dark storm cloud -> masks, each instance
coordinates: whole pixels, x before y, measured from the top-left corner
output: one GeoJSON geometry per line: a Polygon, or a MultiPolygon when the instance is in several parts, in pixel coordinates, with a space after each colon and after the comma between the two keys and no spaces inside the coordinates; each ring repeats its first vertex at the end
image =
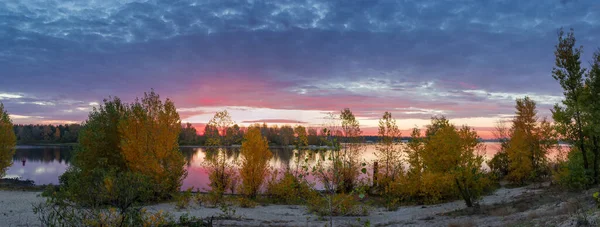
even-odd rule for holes
{"type": "MultiPolygon", "coordinates": [[[[401,110],[411,107],[418,109],[432,110],[444,108],[446,114],[457,117],[487,116],[511,112],[511,100],[520,94],[531,94],[545,97],[561,95],[560,88],[550,76],[553,60],[552,50],[558,27],[575,28],[579,43],[586,47],[585,62],[600,43],[600,3],[592,0],[566,1],[557,0],[521,1],[296,1],[235,1],[113,0],[97,1],[41,0],[7,0],[0,3],[0,94],[22,94],[30,100],[3,99],[12,113],[20,115],[49,114],[48,118],[83,120],[86,111],[68,112],[111,95],[117,95],[129,100],[152,87],[169,97],[199,96],[197,100],[189,98],[176,100],[179,106],[192,107],[199,104],[198,100],[211,100],[209,104],[228,105],[235,99],[250,102],[246,97],[262,100],[272,108],[327,109],[328,102],[312,103],[314,97],[345,97],[362,100],[393,97],[401,110]],[[249,88],[245,94],[224,98],[210,98],[224,94],[203,92],[210,88],[236,85],[237,81],[262,81],[265,85],[260,89],[271,89],[262,97],[249,88]],[[496,108],[476,109],[477,103],[500,102],[496,108]],[[276,92],[290,98],[279,103],[269,100],[276,92]],[[473,109],[454,109],[442,103],[468,106],[473,109]],[[61,103],[60,100],[71,100],[81,104],[61,103]],[[44,102],[52,102],[56,105],[37,105],[44,102]]],[[[379,106],[364,106],[357,111],[366,116],[385,107],[383,103],[379,106]]],[[[421,112],[407,111],[406,116],[413,116],[421,112]]]]}

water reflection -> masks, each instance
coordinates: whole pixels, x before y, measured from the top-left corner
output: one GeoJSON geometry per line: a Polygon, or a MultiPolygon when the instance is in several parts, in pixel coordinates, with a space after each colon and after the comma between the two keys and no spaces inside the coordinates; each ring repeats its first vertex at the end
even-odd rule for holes
{"type": "Polygon", "coordinates": [[[30,161],[34,162],[51,163],[56,162],[60,164],[64,163],[68,165],[71,157],[73,148],[70,146],[17,146],[15,154],[13,157],[13,162],[21,162],[24,167],[30,161]]]}
{"type": "Polygon", "coordinates": [[[64,146],[58,146],[54,147],[46,146],[18,146],[13,159],[13,165],[7,169],[6,178],[18,178],[32,180],[37,184],[57,184],[59,176],[67,169],[72,152],[72,147],[64,146]]]}
{"type": "MultiPolygon", "coordinates": [[[[57,184],[59,176],[67,169],[72,153],[72,148],[63,146],[51,147],[45,147],[19,146],[13,159],[14,163],[7,171],[7,177],[17,177],[32,180],[37,184],[57,184]]],[[[206,170],[203,165],[204,160],[221,152],[224,152],[229,161],[240,161],[240,148],[214,148],[192,147],[181,147],[181,150],[187,162],[186,168],[188,172],[188,176],[183,182],[183,190],[192,187],[203,190],[208,188],[208,175],[206,170]]],[[[288,167],[295,167],[299,157],[294,154],[298,151],[288,148],[271,148],[273,155],[269,163],[270,167],[277,169],[284,169],[288,167]]],[[[486,161],[491,159],[500,147],[498,143],[486,143],[486,149],[480,153],[486,161]]],[[[319,159],[326,159],[327,152],[307,151],[301,151],[300,157],[306,157],[301,153],[308,154],[308,163],[313,164],[319,159]]],[[[366,145],[361,157],[365,162],[370,163],[375,159],[374,153],[376,150],[376,145],[366,145]]],[[[548,156],[552,157],[556,156],[557,152],[553,152],[548,156]]],[[[484,162],[484,168],[488,167],[484,162]]]]}

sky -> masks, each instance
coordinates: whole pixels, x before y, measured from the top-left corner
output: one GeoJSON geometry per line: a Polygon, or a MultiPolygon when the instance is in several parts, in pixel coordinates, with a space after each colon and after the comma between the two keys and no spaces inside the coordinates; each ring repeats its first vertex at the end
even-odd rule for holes
{"type": "Polygon", "coordinates": [[[298,0],[233,1],[225,0],[1,0],[0,8],[0,99],[16,124],[41,123],[47,124],[78,123],[85,121],[90,110],[110,96],[117,96],[129,103],[151,89],[175,102],[183,122],[189,122],[200,127],[218,111],[227,109],[238,124],[263,123],[320,126],[326,113],[349,107],[359,120],[366,135],[376,133],[377,120],[388,110],[396,118],[401,129],[425,126],[433,115],[444,115],[457,125],[465,124],[476,128],[482,137],[488,137],[497,120],[510,118],[514,111],[514,100],[528,95],[537,102],[540,116],[550,116],[550,107],[562,99],[562,90],[551,74],[554,61],[553,51],[559,27],[573,28],[579,44],[584,46],[583,63],[587,67],[593,53],[600,45],[600,2],[595,0],[467,0],[453,1],[411,0],[397,1],[355,0],[350,1],[298,0]]]}

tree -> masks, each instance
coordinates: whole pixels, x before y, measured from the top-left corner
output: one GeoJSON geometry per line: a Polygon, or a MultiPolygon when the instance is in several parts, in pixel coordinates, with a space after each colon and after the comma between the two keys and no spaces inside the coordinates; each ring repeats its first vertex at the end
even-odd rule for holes
{"type": "Polygon", "coordinates": [[[536,103],[528,97],[516,100],[516,109],[515,116],[512,121],[512,126],[509,132],[510,139],[508,140],[506,149],[509,166],[507,178],[515,183],[523,184],[529,180],[533,180],[547,172],[546,167],[547,160],[546,156],[549,151],[557,142],[554,138],[552,129],[547,121],[544,119],[540,121],[537,116],[536,103]]]}
{"type": "Polygon", "coordinates": [[[296,136],[295,139],[294,144],[296,145],[297,149],[300,149],[302,147],[308,146],[309,142],[308,141],[308,137],[307,133],[306,128],[300,125],[299,125],[294,128],[294,132],[296,136]]]}
{"type": "Polygon", "coordinates": [[[583,76],[586,70],[581,67],[581,62],[580,58],[584,47],[576,47],[576,40],[572,29],[566,35],[561,28],[558,35],[558,43],[555,47],[555,66],[552,71],[553,78],[558,81],[563,89],[563,93],[565,98],[562,102],[562,106],[557,103],[552,111],[554,121],[558,124],[558,128],[562,134],[564,139],[577,146],[582,153],[584,169],[589,170],[588,158],[586,153],[584,129],[584,124],[582,116],[584,91],[584,83],[583,76]]]}
{"type": "Polygon", "coordinates": [[[208,146],[221,146],[225,145],[225,146],[229,145],[230,140],[227,139],[227,132],[228,128],[232,126],[234,122],[229,114],[227,110],[223,110],[216,113],[212,119],[208,123],[206,127],[212,130],[205,130],[205,135],[208,137],[206,142],[208,146]],[[210,134],[206,134],[206,132],[211,132],[210,134]]]}
{"type": "Polygon", "coordinates": [[[44,125],[42,131],[42,136],[44,140],[44,141],[48,141],[52,140],[53,136],[53,131],[50,125],[44,125]]]}
{"type": "Polygon", "coordinates": [[[13,126],[10,117],[4,107],[3,103],[0,102],[0,179],[5,175],[6,171],[12,164],[12,159],[15,152],[16,140],[15,134],[13,130],[13,126]]]}
{"type": "MultiPolygon", "coordinates": [[[[125,104],[117,97],[105,101],[98,108],[94,108],[80,133],[79,142],[72,164],[66,172],[60,176],[60,186],[58,190],[49,201],[55,205],[67,203],[94,209],[104,208],[108,205],[121,208],[128,207],[136,203],[142,203],[169,198],[174,192],[178,192],[182,181],[185,176],[184,159],[178,148],[178,137],[181,126],[179,116],[173,103],[167,98],[163,104],[158,95],[153,91],[145,94],[143,98],[131,104],[125,104]],[[125,188],[127,192],[117,192],[125,188]]],[[[78,127],[73,127],[75,133],[78,127]]]]}
{"type": "Polygon", "coordinates": [[[287,146],[293,143],[294,141],[294,131],[292,127],[288,125],[284,125],[279,129],[279,133],[278,133],[280,138],[279,139],[280,143],[279,144],[283,146],[287,146]]]}
{"type": "MultiPolygon", "coordinates": [[[[445,180],[453,179],[455,187],[457,191],[463,199],[468,207],[476,205],[473,200],[479,197],[486,183],[483,179],[483,172],[481,165],[483,161],[483,157],[478,154],[483,148],[475,131],[465,125],[459,129],[453,125],[444,117],[434,117],[431,124],[427,127],[426,138],[423,150],[423,166],[425,174],[434,174],[445,180]]],[[[440,185],[448,182],[436,182],[440,185]]]]}
{"type": "Polygon", "coordinates": [[[58,143],[61,139],[61,132],[60,127],[56,127],[53,137],[55,142],[56,140],[58,143]]]}
{"type": "Polygon", "coordinates": [[[191,123],[186,123],[184,127],[183,125],[179,136],[179,143],[182,144],[196,144],[198,141],[198,137],[196,129],[193,127],[191,123]]]}
{"type": "MultiPolygon", "coordinates": [[[[334,164],[340,165],[341,176],[342,180],[339,190],[342,192],[348,193],[352,191],[355,185],[361,170],[361,164],[359,159],[363,148],[362,132],[358,121],[350,110],[347,108],[342,110],[340,114],[342,138],[342,144],[343,142],[342,151],[339,161],[334,164]]],[[[366,169],[362,171],[365,173],[366,169]]]]}
{"type": "Polygon", "coordinates": [[[226,144],[241,144],[243,137],[243,132],[241,128],[236,124],[232,125],[234,126],[228,128],[226,138],[230,141],[226,144]]]}
{"type": "Polygon", "coordinates": [[[229,161],[226,153],[225,148],[212,148],[208,147],[206,151],[206,157],[203,164],[208,171],[209,181],[210,181],[209,185],[211,188],[209,194],[213,200],[212,202],[216,204],[220,203],[222,199],[225,192],[230,189],[233,194],[235,189],[236,175],[235,168],[235,163],[229,161]]]}
{"type": "Polygon", "coordinates": [[[117,96],[109,99],[104,99],[103,104],[96,108],[96,107],[89,113],[88,118],[80,132],[79,139],[79,147],[75,154],[73,162],[73,167],[79,169],[85,173],[87,173],[97,168],[104,169],[115,169],[119,171],[126,171],[126,162],[123,156],[121,146],[122,134],[118,128],[119,124],[126,112],[126,107],[117,96]]]}
{"type": "MultiPolygon", "coordinates": [[[[224,149],[209,148],[207,151],[207,155],[204,164],[208,171],[211,189],[210,193],[215,203],[220,203],[226,190],[230,188],[233,190],[232,185],[235,185],[235,173],[233,169],[233,163],[230,163],[224,149]]],[[[208,123],[205,128],[206,145],[211,146],[217,146],[230,145],[233,131],[229,130],[234,123],[229,114],[226,110],[216,113],[212,119],[208,123]]]]}
{"type": "Polygon", "coordinates": [[[395,120],[389,112],[385,112],[379,122],[378,136],[381,138],[377,146],[377,150],[375,153],[377,159],[379,170],[378,176],[373,176],[381,183],[380,186],[385,187],[389,183],[395,180],[398,175],[402,173],[402,166],[401,149],[399,149],[399,145],[397,140],[402,136],[395,120]]]}
{"type": "Polygon", "coordinates": [[[268,162],[273,155],[269,149],[267,140],[262,136],[258,128],[253,127],[249,129],[244,138],[246,140],[242,143],[241,152],[242,157],[240,174],[242,181],[242,192],[249,198],[255,198],[264,180],[268,173],[268,162]]]}
{"type": "Polygon", "coordinates": [[[308,138],[308,144],[311,145],[320,145],[320,139],[318,135],[318,130],[315,128],[308,128],[308,135],[307,140],[308,138]]]}
{"type": "Polygon", "coordinates": [[[409,191],[412,196],[416,196],[420,195],[422,176],[424,170],[423,165],[423,154],[424,144],[421,135],[420,129],[414,128],[411,134],[411,138],[408,142],[406,151],[407,155],[407,161],[409,165],[407,173],[408,180],[411,184],[409,190],[409,191]]]}
{"type": "Polygon", "coordinates": [[[187,173],[184,168],[185,160],[179,149],[178,138],[181,128],[181,124],[180,119],[173,102],[167,98],[163,104],[159,95],[152,91],[149,93],[145,93],[143,98],[129,105],[123,120],[119,122],[118,129],[122,136],[120,145],[128,169],[136,173],[140,173],[151,178],[158,186],[155,196],[166,197],[171,193],[179,191],[181,184],[187,173]]]}
{"type": "Polygon", "coordinates": [[[592,162],[593,170],[593,179],[594,183],[598,183],[600,175],[599,165],[600,157],[600,48],[594,53],[591,68],[587,76],[585,84],[586,84],[586,101],[587,105],[585,105],[588,112],[588,128],[585,130],[589,132],[592,142],[593,164],[592,162]]]}

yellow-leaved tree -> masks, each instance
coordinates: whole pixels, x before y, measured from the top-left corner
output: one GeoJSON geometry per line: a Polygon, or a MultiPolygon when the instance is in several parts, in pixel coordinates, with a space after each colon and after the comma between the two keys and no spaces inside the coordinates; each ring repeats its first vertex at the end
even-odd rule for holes
{"type": "Polygon", "coordinates": [[[483,159],[479,154],[484,148],[480,142],[476,132],[471,128],[464,126],[459,129],[448,121],[445,117],[433,117],[432,124],[427,127],[425,142],[423,153],[424,182],[421,191],[427,196],[437,196],[441,198],[452,196],[456,191],[462,197],[469,208],[476,205],[475,201],[488,184],[488,182],[481,167],[483,159]],[[453,188],[447,187],[454,184],[453,188]]]}
{"type": "Polygon", "coordinates": [[[550,172],[547,168],[547,154],[552,148],[558,144],[551,125],[546,119],[539,120],[537,116],[536,103],[528,97],[517,99],[515,116],[512,121],[512,126],[509,131],[510,138],[507,142],[507,146],[506,150],[509,164],[507,179],[514,183],[523,184],[527,181],[536,180],[550,172]]]}
{"type": "Polygon", "coordinates": [[[180,119],[174,104],[170,99],[166,99],[164,103],[160,99],[159,95],[152,91],[149,93],[145,93],[143,98],[129,105],[123,120],[119,122],[118,128],[122,137],[120,146],[128,169],[134,172],[151,177],[157,186],[157,196],[167,196],[171,193],[179,190],[183,179],[187,174],[184,168],[185,160],[179,149],[178,142],[178,138],[181,128],[181,124],[180,119]]]}
{"type": "Polygon", "coordinates": [[[269,149],[267,140],[262,135],[259,128],[255,127],[251,127],[245,135],[241,150],[242,159],[241,163],[240,174],[242,182],[242,193],[249,198],[256,198],[262,184],[268,173],[268,162],[273,155],[269,149]]]}
{"type": "Polygon", "coordinates": [[[15,152],[16,138],[13,128],[12,122],[8,114],[4,108],[4,106],[0,101],[0,178],[3,177],[6,171],[12,164],[12,159],[15,152]]]}

